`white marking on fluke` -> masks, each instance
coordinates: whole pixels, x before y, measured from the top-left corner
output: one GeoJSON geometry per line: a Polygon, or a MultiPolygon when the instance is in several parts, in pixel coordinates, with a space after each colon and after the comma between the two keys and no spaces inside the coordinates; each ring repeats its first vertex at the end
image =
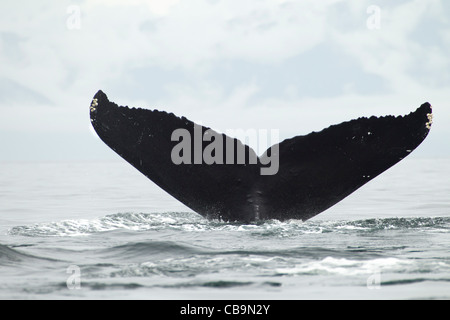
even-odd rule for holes
{"type": "Polygon", "coordinates": [[[98,106],[98,98],[97,100],[96,98],[92,100],[90,107],[90,111],[95,111],[97,106],[98,106]]]}
{"type": "Polygon", "coordinates": [[[430,130],[433,123],[433,115],[434,114],[431,113],[427,114],[427,116],[429,121],[426,123],[426,127],[429,131],[430,130]]]}

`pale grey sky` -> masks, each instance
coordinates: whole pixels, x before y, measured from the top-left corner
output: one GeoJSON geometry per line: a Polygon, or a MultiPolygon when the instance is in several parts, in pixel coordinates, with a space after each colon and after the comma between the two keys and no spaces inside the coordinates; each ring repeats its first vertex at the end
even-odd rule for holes
{"type": "Polygon", "coordinates": [[[409,113],[428,100],[434,107],[435,119],[431,134],[416,152],[417,156],[450,156],[450,2],[441,0],[416,1],[312,0],[293,1],[281,0],[149,0],[19,1],[0,2],[0,161],[73,160],[91,160],[114,159],[116,154],[91,133],[89,117],[89,104],[97,90],[102,89],[112,101],[122,105],[162,109],[223,131],[227,129],[280,129],[280,139],[320,130],[330,125],[362,116],[409,113]]]}

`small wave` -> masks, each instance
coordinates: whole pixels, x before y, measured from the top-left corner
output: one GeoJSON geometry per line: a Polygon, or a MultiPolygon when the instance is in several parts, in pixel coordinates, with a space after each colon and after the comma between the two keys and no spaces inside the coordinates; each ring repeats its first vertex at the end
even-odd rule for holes
{"type": "Polygon", "coordinates": [[[0,245],[0,264],[7,262],[14,262],[22,260],[23,256],[21,253],[13,249],[3,245],[0,245]]]}
{"type": "MultiPolygon", "coordinates": [[[[144,286],[140,284],[132,282],[130,283],[114,283],[98,282],[92,281],[94,282],[87,281],[83,282],[83,288],[88,288],[92,290],[130,290],[143,288],[144,286]]],[[[66,283],[62,283],[60,287],[66,287],[67,285],[66,283]]]]}
{"type": "Polygon", "coordinates": [[[393,218],[373,219],[369,219],[354,221],[349,221],[345,222],[342,228],[352,228],[364,230],[376,231],[381,230],[404,229],[404,230],[411,229],[420,229],[429,230],[429,229],[446,231],[450,229],[450,217],[417,217],[415,218],[393,218]]]}
{"type": "Polygon", "coordinates": [[[201,224],[204,219],[194,213],[156,213],[152,214],[138,213],[120,213],[105,216],[101,218],[89,220],[84,219],[72,220],[65,220],[57,222],[44,223],[28,226],[17,226],[12,228],[7,232],[11,235],[34,236],[80,236],[120,229],[133,230],[150,230],[154,229],[183,227],[188,229],[193,225],[201,224]]]}
{"type": "Polygon", "coordinates": [[[405,279],[400,279],[385,281],[382,284],[386,286],[403,285],[407,285],[412,284],[429,281],[430,282],[450,282],[450,278],[409,278],[405,279]]]}
{"type": "Polygon", "coordinates": [[[116,246],[110,248],[104,249],[103,255],[106,257],[118,257],[122,260],[131,260],[136,259],[141,260],[147,257],[150,259],[157,259],[158,257],[177,256],[188,254],[201,254],[201,249],[180,243],[169,241],[148,241],[146,242],[141,242],[135,243],[133,242],[122,245],[116,246]]]}
{"type": "Polygon", "coordinates": [[[351,276],[365,274],[372,274],[377,272],[391,270],[400,271],[414,264],[414,262],[395,258],[380,258],[368,260],[355,260],[343,258],[326,257],[326,258],[316,261],[309,261],[291,268],[280,268],[276,270],[277,275],[311,275],[326,274],[351,276]]]}
{"type": "Polygon", "coordinates": [[[7,232],[11,235],[32,236],[80,236],[120,229],[140,231],[151,230],[171,230],[200,232],[205,231],[221,231],[248,232],[257,237],[288,237],[303,234],[373,232],[388,230],[409,230],[447,232],[450,230],[450,217],[389,218],[348,221],[328,221],[312,220],[304,222],[300,220],[292,220],[281,222],[277,220],[264,221],[251,224],[227,223],[216,220],[208,220],[195,213],[183,212],[168,212],[166,213],[118,213],[91,220],[82,219],[45,223],[27,226],[17,226],[12,228],[7,232]]]}
{"type": "Polygon", "coordinates": [[[203,287],[221,289],[223,288],[228,289],[226,288],[242,287],[249,286],[254,284],[254,282],[246,281],[234,281],[219,280],[215,281],[197,282],[178,283],[170,285],[165,285],[160,287],[173,288],[180,288],[203,287]]]}
{"type": "Polygon", "coordinates": [[[13,264],[24,261],[29,260],[37,260],[35,259],[44,260],[53,260],[46,258],[42,258],[24,253],[19,251],[19,250],[12,248],[9,246],[1,245],[0,243],[0,265],[6,265],[13,264]]]}
{"type": "Polygon", "coordinates": [[[196,281],[183,283],[179,283],[168,285],[160,285],[156,287],[169,288],[189,288],[204,287],[218,289],[226,289],[240,287],[256,286],[273,288],[274,287],[280,287],[283,285],[279,282],[267,281],[260,282],[250,281],[240,281],[220,280],[215,281],[210,281],[200,282],[196,281]]]}

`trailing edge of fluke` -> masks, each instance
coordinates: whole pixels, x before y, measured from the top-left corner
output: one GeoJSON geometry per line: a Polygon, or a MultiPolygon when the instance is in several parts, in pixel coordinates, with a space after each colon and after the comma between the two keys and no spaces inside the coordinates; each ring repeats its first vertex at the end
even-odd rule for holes
{"type": "MultiPolygon", "coordinates": [[[[194,136],[196,130],[201,129],[201,133],[211,132],[210,128],[200,126],[185,118],[162,111],[123,107],[109,101],[104,92],[98,91],[91,102],[90,109],[91,122],[98,135],[109,147],[165,191],[196,212],[206,217],[231,221],[248,222],[270,219],[297,219],[306,220],[331,207],[377,176],[409,155],[428,135],[432,122],[432,107],[426,102],[410,115],[362,118],[331,126],[321,131],[291,138],[270,147],[262,157],[258,158],[253,150],[236,139],[215,132],[215,139],[201,142],[201,152],[207,149],[219,136],[224,142],[216,145],[224,149],[214,151],[223,155],[224,159],[213,163],[182,163],[173,160],[174,149],[180,142],[173,139],[173,132],[180,129],[194,136]],[[279,161],[276,174],[262,175],[260,170],[267,165],[263,158],[270,155],[279,161]],[[246,163],[239,162],[237,157],[239,150],[244,151],[246,163]],[[257,162],[248,162],[255,157],[257,162]],[[227,162],[227,158],[235,161],[227,162]]],[[[192,155],[196,152],[192,146],[192,155]]]]}

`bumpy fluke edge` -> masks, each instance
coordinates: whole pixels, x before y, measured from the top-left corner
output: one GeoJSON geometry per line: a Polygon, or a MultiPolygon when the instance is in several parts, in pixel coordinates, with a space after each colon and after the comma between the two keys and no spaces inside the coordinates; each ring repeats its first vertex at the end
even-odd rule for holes
{"type": "MultiPolygon", "coordinates": [[[[206,217],[245,222],[268,219],[309,219],[334,205],[377,176],[409,155],[428,136],[432,123],[432,109],[430,103],[425,103],[415,111],[406,116],[394,116],[362,118],[331,126],[321,131],[288,139],[268,149],[272,152],[278,149],[279,169],[275,175],[260,175],[261,163],[252,164],[173,164],[170,151],[180,142],[170,139],[175,129],[186,129],[193,137],[195,128],[199,127],[190,120],[162,111],[121,107],[110,101],[103,92],[99,91],[91,102],[90,109],[91,122],[99,137],[113,150],[164,190],[193,210],[206,217]]],[[[236,151],[241,142],[222,134],[225,155],[225,146],[231,143],[236,151]]],[[[245,145],[246,155],[255,155],[253,150],[245,145]]],[[[210,128],[200,127],[203,133],[210,128]]],[[[203,142],[203,149],[211,142],[203,142]]]]}

